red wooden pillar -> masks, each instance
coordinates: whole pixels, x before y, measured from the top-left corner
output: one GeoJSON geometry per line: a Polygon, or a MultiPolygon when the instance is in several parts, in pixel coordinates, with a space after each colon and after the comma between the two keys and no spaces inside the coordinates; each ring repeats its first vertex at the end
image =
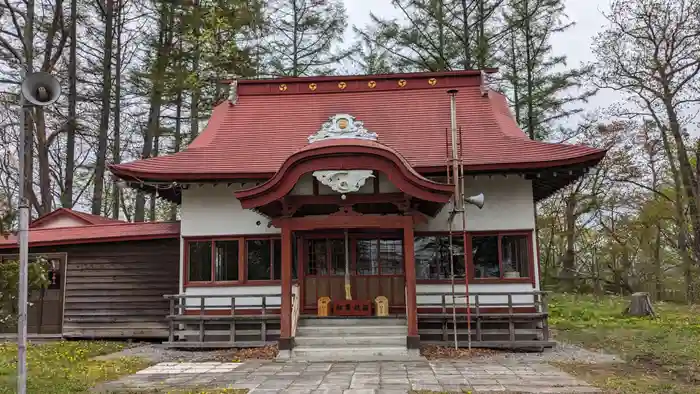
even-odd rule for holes
{"type": "Polygon", "coordinates": [[[288,225],[284,225],[281,229],[281,244],[282,248],[281,253],[281,310],[280,325],[281,323],[279,346],[280,350],[287,350],[292,348],[291,333],[292,303],[292,265],[293,261],[292,256],[292,234],[291,229],[288,225]]]}
{"type": "Polygon", "coordinates": [[[405,269],[406,291],[407,318],[408,328],[407,347],[410,349],[420,349],[420,341],[418,333],[416,297],[416,274],[414,252],[414,231],[411,223],[407,223],[404,227],[404,247],[405,269]]]}

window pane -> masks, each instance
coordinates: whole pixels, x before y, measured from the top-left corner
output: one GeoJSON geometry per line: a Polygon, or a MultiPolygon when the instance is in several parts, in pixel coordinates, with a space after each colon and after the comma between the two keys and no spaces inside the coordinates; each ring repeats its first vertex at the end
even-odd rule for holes
{"type": "Polygon", "coordinates": [[[397,240],[379,239],[379,256],[380,274],[385,275],[395,275],[403,273],[403,244],[402,240],[397,240]]]}
{"type": "Polygon", "coordinates": [[[307,269],[307,275],[328,275],[327,248],[326,239],[314,239],[312,240],[308,240],[307,245],[308,250],[307,269]]]}
{"type": "Polygon", "coordinates": [[[215,241],[215,281],[235,281],[239,279],[238,275],[239,253],[239,242],[236,240],[228,240],[224,241],[215,241]]]}
{"type": "Polygon", "coordinates": [[[345,274],[345,243],[344,239],[330,239],[331,249],[331,275],[336,275],[341,276],[345,274]]]}
{"type": "Polygon", "coordinates": [[[529,277],[529,254],[527,236],[523,235],[509,235],[502,237],[502,253],[504,277],[529,277]]]}
{"type": "Polygon", "coordinates": [[[500,278],[501,275],[498,258],[498,236],[472,236],[472,251],[476,278],[500,278]]]}
{"type": "MultiPolygon", "coordinates": [[[[272,279],[277,280],[281,280],[281,240],[276,238],[273,242],[273,265],[274,275],[272,279]]],[[[296,277],[296,273],[294,267],[292,269],[292,278],[295,279],[296,277]]]]}
{"type": "MultiPolygon", "coordinates": [[[[449,236],[424,236],[415,238],[415,256],[418,279],[450,279],[450,253],[449,236]]],[[[454,273],[456,278],[465,278],[464,243],[462,235],[454,235],[452,245],[454,264],[454,273]]]]}
{"type": "Polygon", "coordinates": [[[188,252],[188,281],[212,281],[211,268],[212,256],[211,241],[187,242],[188,252]]]}
{"type": "Polygon", "coordinates": [[[356,270],[358,275],[378,275],[378,265],[377,244],[378,240],[357,240],[357,255],[356,270]]]}
{"type": "Polygon", "coordinates": [[[270,240],[246,240],[247,262],[247,276],[248,280],[271,280],[271,270],[270,272],[271,261],[270,240]]]}

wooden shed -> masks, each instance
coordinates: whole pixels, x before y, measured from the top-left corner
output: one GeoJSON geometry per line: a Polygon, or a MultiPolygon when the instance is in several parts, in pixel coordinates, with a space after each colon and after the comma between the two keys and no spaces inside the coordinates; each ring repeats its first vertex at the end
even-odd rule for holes
{"type": "MultiPolygon", "coordinates": [[[[44,220],[42,226],[33,226],[30,232],[30,259],[40,256],[51,262],[49,289],[31,294],[27,328],[30,334],[53,335],[71,338],[167,338],[166,316],[168,312],[168,303],[163,296],[178,293],[179,279],[179,223],[137,223],[97,221],[93,224],[77,221],[70,223],[67,219],[71,214],[55,215],[61,226],[52,226],[44,220]]],[[[17,241],[12,237],[6,240],[0,238],[0,261],[17,258],[17,241]]]]}

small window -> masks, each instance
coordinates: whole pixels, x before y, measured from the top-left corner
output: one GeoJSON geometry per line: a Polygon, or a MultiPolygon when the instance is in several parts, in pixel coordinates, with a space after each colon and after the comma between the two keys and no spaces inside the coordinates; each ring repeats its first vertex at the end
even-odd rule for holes
{"type": "Polygon", "coordinates": [[[215,250],[216,254],[215,267],[215,281],[235,281],[239,280],[239,240],[226,240],[224,241],[215,241],[215,250]]]}
{"type": "Polygon", "coordinates": [[[403,273],[404,256],[403,253],[403,241],[394,239],[359,239],[356,243],[356,271],[358,275],[399,275],[403,273]]]}
{"type": "Polygon", "coordinates": [[[327,247],[326,239],[310,239],[307,244],[308,257],[307,264],[307,275],[314,276],[323,276],[328,274],[327,247]]]}
{"type": "Polygon", "coordinates": [[[212,281],[212,241],[196,241],[188,243],[188,275],[189,281],[193,282],[212,281]]]}
{"type": "Polygon", "coordinates": [[[339,276],[343,276],[345,273],[345,241],[341,239],[330,239],[331,251],[331,275],[339,276]]]}
{"type": "Polygon", "coordinates": [[[527,236],[523,235],[504,235],[501,240],[502,258],[504,275],[507,277],[530,277],[529,267],[530,265],[529,258],[529,252],[527,236]]]}
{"type": "Polygon", "coordinates": [[[248,272],[247,277],[248,280],[272,280],[271,264],[272,262],[271,240],[246,240],[247,260],[247,268],[248,272]]]}
{"type": "Polygon", "coordinates": [[[526,234],[506,234],[502,235],[471,235],[472,255],[474,267],[474,274],[475,278],[494,279],[506,279],[529,278],[532,273],[530,267],[531,259],[530,254],[529,239],[526,234]]]}
{"type": "Polygon", "coordinates": [[[403,262],[404,258],[403,253],[403,241],[399,240],[379,239],[379,259],[380,273],[383,275],[399,275],[403,273],[403,262]]]}
{"type": "Polygon", "coordinates": [[[472,253],[476,278],[501,278],[501,269],[499,261],[498,242],[498,236],[472,236],[472,253]]]}
{"type": "MultiPolygon", "coordinates": [[[[450,246],[450,240],[449,236],[417,236],[414,243],[417,279],[444,280],[450,279],[451,275],[450,246]]],[[[464,250],[464,237],[460,234],[452,237],[452,256],[454,267],[454,274],[456,278],[464,278],[466,273],[465,267],[464,250]]]]}
{"type": "Polygon", "coordinates": [[[377,240],[357,240],[356,244],[357,246],[357,252],[356,271],[358,275],[378,275],[379,273],[377,240]]]}

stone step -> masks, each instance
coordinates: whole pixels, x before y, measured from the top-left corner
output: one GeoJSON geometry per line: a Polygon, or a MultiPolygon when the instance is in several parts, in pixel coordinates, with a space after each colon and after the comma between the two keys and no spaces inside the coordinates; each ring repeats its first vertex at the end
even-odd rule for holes
{"type": "Polygon", "coordinates": [[[341,336],[381,336],[402,335],[405,337],[407,334],[407,326],[380,326],[352,325],[350,326],[302,326],[297,328],[296,335],[297,338],[307,336],[318,337],[341,336]]]}
{"type": "Polygon", "coordinates": [[[347,361],[403,361],[420,360],[421,356],[407,350],[405,346],[401,347],[392,346],[382,347],[374,346],[376,347],[327,347],[323,348],[295,347],[292,351],[292,358],[296,361],[338,362],[347,361]]]}
{"type": "Polygon", "coordinates": [[[376,346],[378,347],[395,346],[399,347],[406,346],[406,335],[364,336],[354,335],[352,336],[297,336],[295,339],[295,345],[301,347],[310,347],[308,348],[322,347],[326,348],[331,347],[340,347],[355,346],[359,347],[366,346],[376,346]]]}
{"type": "Polygon", "coordinates": [[[407,326],[406,318],[379,318],[375,317],[367,318],[340,318],[332,317],[322,318],[308,317],[299,319],[299,326],[347,326],[351,325],[366,326],[407,326]]]}

